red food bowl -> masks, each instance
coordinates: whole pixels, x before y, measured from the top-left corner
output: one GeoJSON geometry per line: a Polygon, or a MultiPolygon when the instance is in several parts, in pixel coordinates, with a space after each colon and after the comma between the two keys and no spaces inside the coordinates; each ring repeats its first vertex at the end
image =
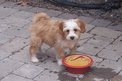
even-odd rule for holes
{"type": "MultiPolygon", "coordinates": [[[[69,72],[74,74],[82,74],[88,72],[91,65],[92,65],[93,61],[92,58],[86,55],[83,55],[83,54],[74,54],[74,55],[69,55],[63,58],[62,63],[63,63],[63,65],[65,65],[66,66],[66,69],[69,72]],[[80,59],[82,60],[83,59],[87,58],[87,60],[86,61],[88,61],[89,63],[85,65],[83,65],[81,66],[81,65],[78,65],[76,66],[76,65],[74,66],[71,64],[74,63],[77,64],[77,62],[79,61],[80,64],[82,64],[82,63],[80,63],[80,61],[79,61],[80,59]],[[69,59],[70,58],[71,60],[70,60],[70,64],[66,63],[67,59],[69,59]],[[76,57],[76,55],[78,56],[77,58],[73,58],[74,56],[76,57]],[[78,60],[78,61],[74,61],[74,60],[78,60]],[[90,59],[88,60],[88,59],[90,59]],[[74,61],[74,62],[73,61],[74,61]],[[76,62],[76,63],[75,62],[76,62]]],[[[82,62],[84,62],[82,61],[82,62]]]]}

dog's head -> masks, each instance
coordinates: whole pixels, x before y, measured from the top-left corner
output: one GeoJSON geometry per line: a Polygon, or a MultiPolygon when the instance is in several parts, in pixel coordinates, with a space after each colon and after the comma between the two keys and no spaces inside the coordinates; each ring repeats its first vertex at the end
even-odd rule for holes
{"type": "Polygon", "coordinates": [[[70,20],[66,20],[61,23],[60,28],[60,33],[61,31],[62,35],[64,35],[64,37],[68,40],[75,40],[79,39],[80,35],[80,33],[84,33],[86,31],[85,28],[85,22],[79,19],[72,19],[70,20]]]}

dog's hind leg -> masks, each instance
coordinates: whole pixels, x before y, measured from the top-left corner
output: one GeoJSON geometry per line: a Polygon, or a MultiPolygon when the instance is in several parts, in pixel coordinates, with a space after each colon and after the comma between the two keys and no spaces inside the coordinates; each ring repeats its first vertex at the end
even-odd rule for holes
{"type": "Polygon", "coordinates": [[[30,52],[30,57],[32,62],[39,62],[38,57],[37,59],[36,53],[38,53],[38,51],[42,42],[40,42],[42,41],[38,39],[34,40],[36,39],[32,40],[31,41],[29,50],[30,52]]]}

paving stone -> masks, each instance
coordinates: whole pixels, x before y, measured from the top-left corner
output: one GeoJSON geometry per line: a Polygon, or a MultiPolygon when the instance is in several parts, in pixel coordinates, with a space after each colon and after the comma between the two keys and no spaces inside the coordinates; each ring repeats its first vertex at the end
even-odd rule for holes
{"type": "Polygon", "coordinates": [[[116,38],[122,34],[122,32],[117,31],[110,29],[99,27],[97,27],[95,28],[89,33],[101,36],[103,36],[111,38],[116,38]]]}
{"type": "Polygon", "coordinates": [[[113,60],[118,60],[122,55],[121,56],[122,52],[122,49],[121,51],[122,47],[121,46],[115,45],[110,45],[108,46],[97,55],[100,57],[105,58],[113,60]]]}
{"type": "Polygon", "coordinates": [[[10,55],[12,54],[3,50],[0,50],[0,60],[1,60],[9,56],[10,55]]]}
{"type": "Polygon", "coordinates": [[[12,26],[0,23],[0,33],[10,27],[12,26]]]}
{"type": "Polygon", "coordinates": [[[100,52],[103,48],[103,47],[96,45],[85,43],[84,44],[77,48],[76,51],[79,52],[88,54],[93,55],[95,55],[100,52]]]}
{"type": "Polygon", "coordinates": [[[80,37],[81,41],[83,39],[88,39],[93,37],[93,35],[88,33],[81,33],[80,37]]]}
{"type": "Polygon", "coordinates": [[[122,63],[122,57],[117,61],[120,62],[122,63]]]}
{"type": "Polygon", "coordinates": [[[118,75],[117,75],[113,77],[110,81],[122,81],[122,76],[118,75]]]}
{"type": "Polygon", "coordinates": [[[0,0],[0,4],[4,3],[6,1],[4,0],[0,0]]]}
{"type": "Polygon", "coordinates": [[[55,58],[56,56],[56,52],[54,47],[51,48],[45,52],[45,55],[50,56],[55,58]]]}
{"type": "Polygon", "coordinates": [[[24,38],[28,38],[30,35],[29,29],[20,28],[12,26],[13,27],[11,27],[4,31],[4,34],[6,34],[10,36],[16,36],[24,38]]]}
{"type": "Polygon", "coordinates": [[[112,22],[100,19],[97,19],[92,22],[90,24],[100,27],[106,27],[110,24],[112,23],[112,22]]]}
{"type": "Polygon", "coordinates": [[[100,36],[94,36],[94,37],[87,41],[87,43],[100,46],[105,47],[113,41],[115,41],[113,39],[100,36]]]}
{"type": "Polygon", "coordinates": [[[34,13],[38,12],[36,11],[43,12],[48,10],[44,8],[34,7],[26,11],[34,13]]]}
{"type": "Polygon", "coordinates": [[[14,38],[16,37],[14,36],[9,36],[1,33],[0,36],[0,45],[2,45],[9,41],[9,42],[14,38]]]}
{"type": "Polygon", "coordinates": [[[86,24],[85,29],[86,27],[86,32],[87,32],[94,28],[95,26],[90,24],[86,24]]]}
{"type": "Polygon", "coordinates": [[[16,81],[14,80],[21,81],[34,81],[32,80],[31,80],[18,76],[11,74],[9,75],[0,81],[16,81]]]}
{"type": "Polygon", "coordinates": [[[113,23],[106,28],[108,28],[118,30],[122,31],[122,24],[120,23],[113,23]]]}
{"type": "Polygon", "coordinates": [[[46,70],[43,72],[33,80],[40,81],[51,81],[49,80],[54,81],[61,81],[57,79],[59,78],[57,77],[59,77],[57,72],[52,71],[48,70],[46,70]]]}
{"type": "Polygon", "coordinates": [[[29,43],[29,39],[20,38],[16,38],[7,43],[1,46],[0,48],[8,52],[13,52],[17,51],[22,48],[28,45],[29,43]]]}
{"type": "Polygon", "coordinates": [[[1,5],[5,7],[12,8],[16,6],[14,2],[6,2],[2,4],[1,5]]]}
{"type": "Polygon", "coordinates": [[[79,17],[76,15],[71,14],[63,13],[65,14],[60,14],[62,15],[58,16],[58,18],[69,19],[73,19],[79,17]]]}
{"type": "Polygon", "coordinates": [[[20,67],[20,66],[24,63],[20,62],[10,59],[6,58],[8,59],[5,59],[1,61],[0,62],[0,79],[11,73],[11,72],[20,67]]]}
{"type": "Polygon", "coordinates": [[[25,5],[23,6],[19,5],[15,7],[12,8],[15,9],[16,9],[20,11],[26,11],[32,8],[32,6],[25,5]]]}
{"type": "Polygon", "coordinates": [[[13,72],[14,74],[28,78],[32,79],[42,72],[44,69],[40,67],[28,64],[25,64],[25,65],[21,67],[13,72]]]}
{"type": "Polygon", "coordinates": [[[22,27],[30,22],[30,21],[27,20],[14,17],[10,17],[12,16],[9,17],[2,20],[1,19],[1,23],[9,25],[17,26],[18,27],[22,27]]]}
{"type": "Polygon", "coordinates": [[[103,61],[103,59],[101,58],[99,58],[95,56],[87,55],[90,56],[93,60],[93,65],[92,63],[91,67],[96,67],[97,65],[103,61]]]}
{"type": "Polygon", "coordinates": [[[122,36],[121,36],[113,42],[113,44],[118,45],[122,45],[122,36]]]}
{"type": "Polygon", "coordinates": [[[89,23],[93,21],[95,19],[93,18],[88,17],[80,16],[77,18],[80,19],[86,22],[87,23],[89,23]]]}
{"type": "Polygon", "coordinates": [[[47,10],[49,11],[45,11],[46,14],[51,17],[56,17],[64,12],[52,10],[47,10]]]}
{"type": "Polygon", "coordinates": [[[97,66],[96,65],[96,69],[95,67],[91,72],[92,74],[105,78],[110,78],[114,76],[122,69],[121,64],[122,66],[122,63],[113,61],[111,60],[105,60],[97,66]]]}
{"type": "Polygon", "coordinates": [[[83,44],[84,43],[89,39],[92,37],[93,37],[93,35],[86,33],[84,33],[80,35],[80,40],[78,42],[78,46],[83,44]]]}
{"type": "Polygon", "coordinates": [[[108,81],[103,78],[99,77],[95,75],[90,74],[86,76],[83,78],[79,80],[82,81],[108,81]]]}
{"type": "MultiPolygon", "coordinates": [[[[18,52],[8,58],[14,59],[25,63],[30,63],[36,65],[37,65],[41,62],[36,63],[32,63],[30,60],[30,57],[29,50],[20,50],[22,51],[18,52]]],[[[48,58],[46,55],[40,55],[40,58],[38,57],[40,61],[43,61],[48,58]]]]}
{"type": "Polygon", "coordinates": [[[52,48],[50,46],[44,43],[41,45],[42,52],[44,53],[50,48],[52,48]]]}
{"type": "Polygon", "coordinates": [[[62,21],[65,20],[61,18],[51,17],[52,20],[57,20],[62,21]]]}
{"type": "Polygon", "coordinates": [[[50,57],[48,59],[43,62],[39,64],[40,67],[51,70],[52,71],[60,72],[60,71],[64,70],[64,66],[59,66],[57,62],[56,58],[50,57]]]}
{"type": "Polygon", "coordinates": [[[0,8],[0,18],[4,18],[8,16],[13,14],[13,13],[17,12],[17,10],[9,8],[2,8],[4,7],[0,8]]]}
{"type": "Polygon", "coordinates": [[[18,18],[22,19],[26,19],[34,15],[33,13],[24,11],[20,11],[18,12],[13,14],[12,16],[18,18]]]}
{"type": "Polygon", "coordinates": [[[27,29],[28,31],[31,24],[32,26],[32,22],[29,23],[23,26],[23,28],[27,29]]]}

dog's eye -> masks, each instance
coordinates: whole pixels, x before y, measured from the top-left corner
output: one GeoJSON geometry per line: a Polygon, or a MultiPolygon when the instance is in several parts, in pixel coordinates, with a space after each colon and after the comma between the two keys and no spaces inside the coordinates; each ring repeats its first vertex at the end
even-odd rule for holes
{"type": "Polygon", "coordinates": [[[66,31],[69,32],[69,30],[66,31]]]}
{"type": "Polygon", "coordinates": [[[77,31],[77,29],[74,29],[74,31],[77,31]]]}

